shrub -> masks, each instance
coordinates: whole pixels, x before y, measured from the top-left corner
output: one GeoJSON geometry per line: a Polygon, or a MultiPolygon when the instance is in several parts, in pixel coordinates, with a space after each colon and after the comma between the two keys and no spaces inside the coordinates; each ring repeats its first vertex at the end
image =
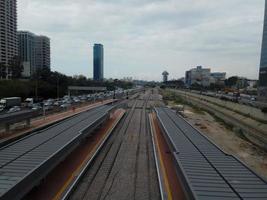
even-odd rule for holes
{"type": "Polygon", "coordinates": [[[267,107],[264,107],[260,110],[264,113],[267,113],[267,107]]]}

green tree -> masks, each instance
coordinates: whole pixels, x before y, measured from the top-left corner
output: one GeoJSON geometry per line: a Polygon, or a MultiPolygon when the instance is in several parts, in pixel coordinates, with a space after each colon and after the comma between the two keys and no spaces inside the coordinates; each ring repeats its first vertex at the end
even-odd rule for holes
{"type": "Polygon", "coordinates": [[[203,88],[203,86],[197,83],[193,83],[190,87],[191,89],[198,90],[202,90],[203,88]]]}
{"type": "Polygon", "coordinates": [[[9,62],[8,67],[11,69],[12,73],[12,77],[13,79],[17,79],[21,78],[22,70],[23,72],[23,67],[22,62],[19,56],[14,56],[9,62]]]}
{"type": "Polygon", "coordinates": [[[6,65],[4,63],[0,63],[0,79],[5,79],[7,74],[6,73],[6,65]]]}
{"type": "Polygon", "coordinates": [[[233,77],[229,77],[227,80],[226,78],[225,85],[231,87],[236,85],[238,81],[238,77],[236,76],[231,76],[233,77]]]}

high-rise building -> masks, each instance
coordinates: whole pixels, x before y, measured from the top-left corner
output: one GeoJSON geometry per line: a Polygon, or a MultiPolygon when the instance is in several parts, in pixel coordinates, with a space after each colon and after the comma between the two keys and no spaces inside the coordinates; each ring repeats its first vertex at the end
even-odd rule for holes
{"type": "Polygon", "coordinates": [[[36,69],[41,69],[46,68],[50,70],[51,63],[50,48],[50,40],[48,37],[44,36],[36,36],[35,39],[35,65],[36,69]]]}
{"type": "Polygon", "coordinates": [[[263,101],[267,101],[267,1],[265,1],[265,16],[264,21],[263,36],[262,45],[261,58],[260,67],[259,82],[258,91],[259,99],[263,101]]]}
{"type": "Polygon", "coordinates": [[[185,72],[185,85],[187,86],[191,86],[191,81],[192,83],[191,78],[191,71],[189,70],[185,72]]]}
{"type": "Polygon", "coordinates": [[[94,77],[92,78],[96,81],[100,81],[103,80],[104,76],[104,49],[102,44],[94,44],[94,49],[93,47],[94,54],[94,58],[93,63],[94,67],[93,74],[94,77]]]}
{"type": "Polygon", "coordinates": [[[18,31],[18,47],[19,51],[18,51],[21,62],[22,60],[23,68],[24,68],[22,74],[23,77],[30,77],[37,69],[41,69],[46,68],[50,69],[50,40],[48,37],[44,36],[38,36],[28,31],[18,31]]]}
{"type": "MultiPolygon", "coordinates": [[[[18,55],[18,51],[17,30],[17,1],[15,0],[0,0],[0,63],[5,65],[7,66],[10,61],[11,60],[16,56],[18,55]]],[[[0,78],[10,78],[12,75],[11,69],[7,68],[5,70],[5,77],[3,77],[3,72],[2,75],[0,78]]]]}
{"type": "Polygon", "coordinates": [[[21,62],[22,60],[23,69],[22,76],[25,77],[30,77],[35,71],[35,37],[36,37],[33,33],[26,31],[18,31],[18,46],[19,51],[18,51],[21,62]]]}

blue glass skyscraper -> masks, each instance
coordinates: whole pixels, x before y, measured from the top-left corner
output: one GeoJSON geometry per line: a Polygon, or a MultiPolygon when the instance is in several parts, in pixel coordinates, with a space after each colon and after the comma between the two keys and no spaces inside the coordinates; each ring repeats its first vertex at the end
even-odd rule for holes
{"type": "Polygon", "coordinates": [[[104,48],[102,44],[94,44],[94,59],[93,63],[94,67],[94,71],[93,73],[94,77],[93,77],[95,81],[102,81],[104,77],[103,75],[104,67],[104,48]]]}
{"type": "Polygon", "coordinates": [[[267,0],[265,2],[265,15],[264,20],[263,37],[262,44],[261,59],[260,66],[259,83],[258,91],[259,95],[259,98],[264,101],[267,101],[267,0]]]}

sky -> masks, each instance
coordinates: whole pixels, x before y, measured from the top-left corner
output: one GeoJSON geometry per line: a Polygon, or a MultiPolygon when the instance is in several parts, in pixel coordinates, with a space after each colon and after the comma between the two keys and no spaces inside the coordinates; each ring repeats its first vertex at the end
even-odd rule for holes
{"type": "Polygon", "coordinates": [[[104,74],[105,78],[116,78],[131,77],[135,79],[152,80],[162,80],[162,71],[167,70],[170,74],[170,79],[176,79],[184,76],[185,71],[199,65],[210,68],[214,72],[220,71],[227,72],[227,76],[238,75],[254,79],[258,78],[262,37],[264,10],[264,0],[137,0],[18,0],[18,29],[30,31],[38,35],[45,35],[51,38],[51,69],[69,75],[82,75],[91,78],[93,73],[93,43],[103,43],[105,55],[104,74]]]}

